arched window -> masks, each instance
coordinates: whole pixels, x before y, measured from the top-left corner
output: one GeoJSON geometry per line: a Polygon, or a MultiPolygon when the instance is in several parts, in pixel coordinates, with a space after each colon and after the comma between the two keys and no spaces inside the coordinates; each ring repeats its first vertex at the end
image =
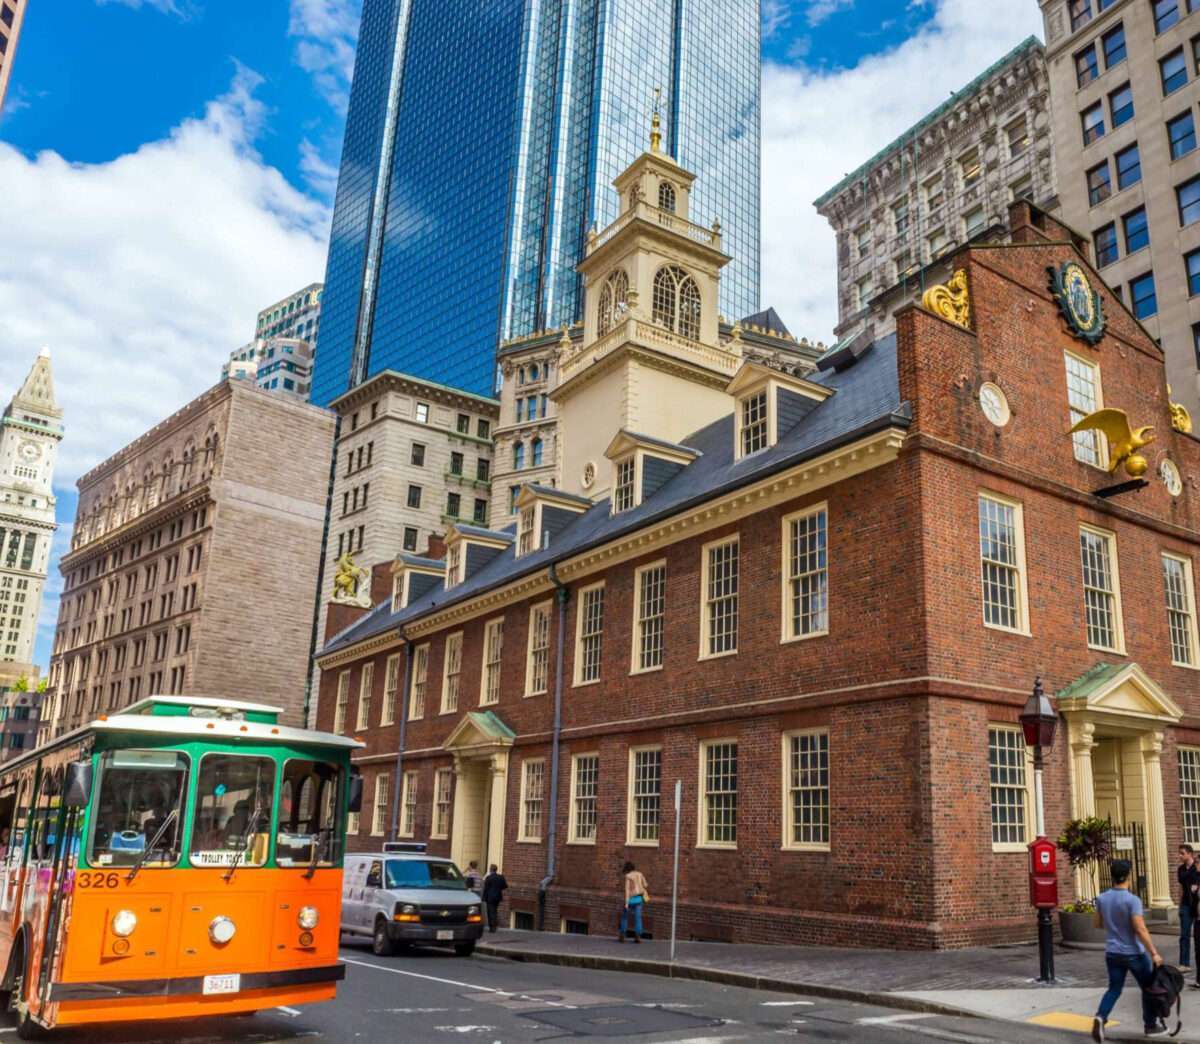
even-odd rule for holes
{"type": "Polygon", "coordinates": [[[658,201],[659,208],[673,213],[676,209],[676,193],[673,185],[667,181],[663,181],[659,183],[658,201]]]}
{"type": "Polygon", "coordinates": [[[678,266],[670,265],[662,268],[656,273],[653,284],[652,313],[653,322],[687,338],[698,339],[700,331],[701,301],[698,286],[690,275],[678,266]]]}
{"type": "Polygon", "coordinates": [[[514,444],[513,451],[513,466],[514,470],[522,470],[525,465],[525,447],[523,443],[519,441],[514,444]]]}
{"type": "Polygon", "coordinates": [[[623,268],[618,268],[606,279],[600,295],[597,332],[599,336],[604,336],[623,318],[627,307],[628,289],[628,278],[623,268]]]}
{"type": "Polygon", "coordinates": [[[535,438],[531,444],[532,466],[536,467],[542,465],[543,453],[543,444],[541,438],[535,438]]]}

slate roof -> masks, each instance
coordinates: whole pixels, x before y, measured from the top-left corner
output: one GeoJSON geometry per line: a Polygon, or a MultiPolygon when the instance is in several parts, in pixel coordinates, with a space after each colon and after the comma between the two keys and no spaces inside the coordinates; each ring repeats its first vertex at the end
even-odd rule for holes
{"type": "Polygon", "coordinates": [[[444,560],[434,559],[409,553],[402,553],[397,556],[398,560],[407,565],[420,568],[444,570],[445,564],[444,560]]]}
{"type": "Polygon", "coordinates": [[[790,338],[791,334],[781,318],[773,307],[769,307],[761,311],[740,320],[742,327],[755,326],[775,334],[790,338]]]}
{"type": "Polygon", "coordinates": [[[734,461],[733,412],[687,437],[684,444],[701,454],[636,508],[613,516],[607,497],[573,519],[557,535],[551,547],[543,548],[516,559],[511,551],[501,552],[449,591],[439,587],[394,613],[387,599],[327,642],[320,655],[326,655],[525,576],[544,571],[551,563],[565,559],[784,470],[885,427],[909,425],[912,411],[899,397],[895,334],[878,341],[846,370],[817,372],[808,379],[834,389],[835,393],[814,407],[771,448],[734,461]]]}

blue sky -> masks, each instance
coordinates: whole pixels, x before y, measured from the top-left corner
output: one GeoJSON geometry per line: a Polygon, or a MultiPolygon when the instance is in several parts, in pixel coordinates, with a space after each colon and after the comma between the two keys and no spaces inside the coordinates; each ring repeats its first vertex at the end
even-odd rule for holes
{"type": "MultiPolygon", "coordinates": [[[[224,357],[251,337],[256,309],[321,277],[360,0],[44,0],[29,6],[0,128],[0,182],[7,188],[6,248],[0,258],[0,396],[19,385],[42,343],[50,346],[67,431],[56,479],[61,527],[57,551],[68,546],[77,477],[216,381],[224,357]]],[[[826,341],[835,319],[833,239],[810,205],[817,195],[1042,24],[1034,0],[763,0],[764,303],[776,306],[795,333],[826,341]]],[[[42,618],[36,659],[46,665],[58,605],[55,562],[42,618]]]]}

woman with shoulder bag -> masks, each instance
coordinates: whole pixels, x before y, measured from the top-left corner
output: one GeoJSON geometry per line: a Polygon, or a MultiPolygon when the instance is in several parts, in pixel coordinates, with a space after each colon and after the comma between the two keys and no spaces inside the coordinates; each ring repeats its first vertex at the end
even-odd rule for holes
{"type": "Polygon", "coordinates": [[[646,879],[642,873],[636,869],[632,862],[627,861],[622,869],[624,884],[624,904],[620,919],[620,930],[618,941],[624,943],[631,916],[634,926],[634,942],[640,944],[643,933],[643,909],[649,898],[646,879]]]}

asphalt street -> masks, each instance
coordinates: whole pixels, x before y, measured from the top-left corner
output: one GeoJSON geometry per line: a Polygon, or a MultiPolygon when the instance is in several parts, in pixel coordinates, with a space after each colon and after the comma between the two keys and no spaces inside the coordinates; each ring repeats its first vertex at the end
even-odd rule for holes
{"type": "MultiPolygon", "coordinates": [[[[300,1009],[271,1009],[247,1018],[145,1024],[54,1033],[53,1040],[69,1044],[218,1044],[263,1044],[296,1040],[396,1042],[442,1042],[460,1040],[499,1042],[600,1038],[608,1041],[687,1042],[694,1044],[798,1038],[802,1040],[908,1043],[923,1040],[979,1044],[998,1042],[1068,1042],[1088,1039],[1077,1034],[980,1019],[926,1015],[864,1004],[727,987],[708,983],[623,973],[520,963],[485,957],[457,958],[445,951],[425,950],[389,958],[376,958],[365,945],[346,944],[341,957],[350,966],[336,1001],[300,1009]]],[[[12,1029],[0,1027],[7,1039],[15,1040],[12,1029]]]]}

